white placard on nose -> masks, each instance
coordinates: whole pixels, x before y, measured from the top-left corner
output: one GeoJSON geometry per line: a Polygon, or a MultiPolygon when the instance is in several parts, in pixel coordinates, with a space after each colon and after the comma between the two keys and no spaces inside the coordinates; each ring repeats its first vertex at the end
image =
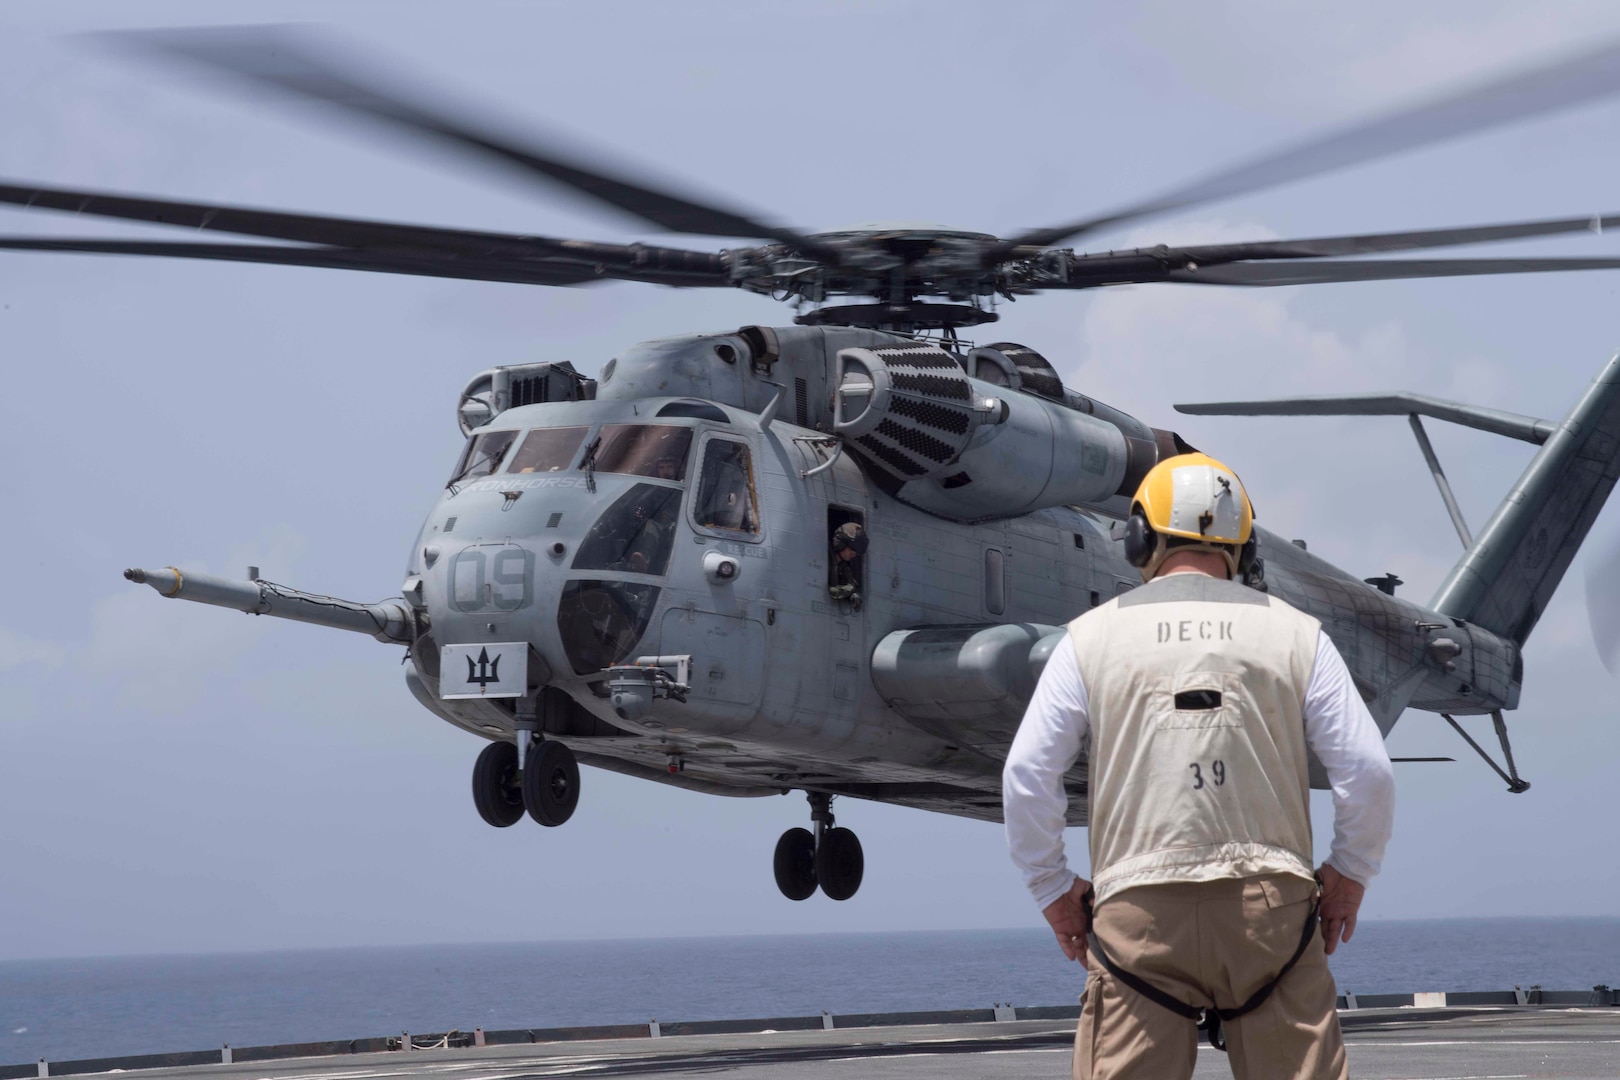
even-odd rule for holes
{"type": "Polygon", "coordinates": [[[519,697],[525,695],[527,684],[527,668],[529,645],[525,642],[449,644],[440,647],[440,697],[445,700],[476,698],[519,697]]]}

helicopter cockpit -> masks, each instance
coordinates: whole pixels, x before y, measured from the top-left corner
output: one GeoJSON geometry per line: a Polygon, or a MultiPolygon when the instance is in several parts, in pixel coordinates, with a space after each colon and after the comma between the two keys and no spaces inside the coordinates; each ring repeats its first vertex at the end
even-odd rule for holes
{"type": "MultiPolygon", "coordinates": [[[[708,401],[675,399],[666,403],[644,422],[634,422],[612,405],[600,409],[601,422],[580,425],[578,412],[569,414],[570,425],[543,426],[546,415],[510,413],[510,419],[540,421],[533,427],[472,431],[448,485],[440,530],[460,536],[472,529],[488,536],[492,524],[504,535],[548,538],[534,547],[566,571],[553,578],[556,627],[565,659],[576,674],[588,674],[624,661],[646,633],[683,534],[758,543],[763,532],[750,448],[741,434],[714,428],[733,423],[724,409],[708,401]],[[683,522],[688,482],[694,491],[683,522]]],[[[479,606],[478,591],[501,582],[483,578],[471,556],[452,556],[446,568],[446,593],[456,616],[498,605],[479,606]]],[[[536,601],[546,589],[542,573],[530,588],[536,601]]]]}

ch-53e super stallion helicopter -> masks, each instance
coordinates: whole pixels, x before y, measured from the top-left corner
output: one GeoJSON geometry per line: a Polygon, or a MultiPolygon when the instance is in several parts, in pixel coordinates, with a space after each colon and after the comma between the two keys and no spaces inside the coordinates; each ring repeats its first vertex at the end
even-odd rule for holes
{"type": "MultiPolygon", "coordinates": [[[[279,30],[227,30],[138,37],[140,45],[447,144],[573,188],[668,231],[769,241],[718,252],[596,243],[273,212],[7,184],[3,202],[282,241],[278,244],[5,238],[0,247],[217,259],[552,285],[619,279],[683,287],[735,287],[809,306],[789,325],[669,338],[628,347],[591,378],[560,361],[493,368],[471,378],[457,402],[466,446],[411,550],[400,599],[366,605],[300,592],[259,578],[233,580],[172,568],[127,571],[163,595],[365,633],[407,649],[406,685],[425,709],[488,742],[473,767],[473,801],[490,825],[563,824],[580,800],[580,763],[723,796],[807,793],[815,830],[792,829],[776,844],[774,875],[785,896],[850,898],[862,880],[861,845],[830,813],[837,795],[997,821],[1001,763],[1038,675],[1070,618],[1139,582],[1121,551],[1119,524],[1139,477],[1186,441],[1066,387],[1038,350],[1007,342],[971,348],[957,331],[995,321],[995,298],[1133,282],[1252,286],[1620,267],[1620,259],[1357,260],[1344,257],[1602,229],[1620,218],[1588,218],[1392,234],[1080,254],[1054,245],[1104,227],[1266,187],[1620,90],[1620,48],[1614,47],[1339,132],[1115,212],[1009,238],[936,228],[884,226],[808,235],[654,188],[386,91],[304,37],[279,30]],[[848,571],[856,588],[834,591],[833,533],[855,521],[871,544],[848,571]]],[[[1427,607],[1396,596],[1393,575],[1366,581],[1262,530],[1249,583],[1316,615],[1337,644],[1385,734],[1406,708],[1493,718],[1508,768],[1492,767],[1521,792],[1502,717],[1520,698],[1523,645],[1620,473],[1620,360],[1612,361],[1561,422],[1408,395],[1189,406],[1183,412],[1407,414],[1467,549],[1427,607]],[[1542,448],[1482,532],[1470,536],[1418,417],[1430,416],[1538,443],[1542,448]]],[[[1070,824],[1086,824],[1085,761],[1070,774],[1070,824]]]]}

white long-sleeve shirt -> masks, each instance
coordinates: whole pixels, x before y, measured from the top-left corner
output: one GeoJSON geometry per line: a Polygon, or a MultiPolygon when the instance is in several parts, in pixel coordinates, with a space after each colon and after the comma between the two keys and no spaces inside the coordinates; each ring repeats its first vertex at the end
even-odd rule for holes
{"type": "MultiPolygon", "coordinates": [[[[1044,908],[1068,891],[1076,876],[1067,865],[1063,840],[1068,799],[1062,776],[1076,762],[1090,735],[1088,696],[1074,650],[1066,641],[1053,650],[1014,739],[1003,773],[1004,820],[1010,852],[1038,906],[1044,908]]],[[[1394,795],[1393,770],[1379,730],[1356,689],[1339,652],[1325,633],[1321,633],[1303,708],[1308,745],[1322,763],[1331,784],[1334,809],[1334,839],[1327,862],[1345,876],[1365,885],[1378,873],[1393,825],[1394,795]]]]}

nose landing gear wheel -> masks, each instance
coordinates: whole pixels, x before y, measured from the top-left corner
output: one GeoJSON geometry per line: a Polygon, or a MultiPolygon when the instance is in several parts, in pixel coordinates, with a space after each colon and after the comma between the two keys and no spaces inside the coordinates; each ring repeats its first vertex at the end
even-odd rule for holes
{"type": "Polygon", "coordinates": [[[863,851],[856,834],[849,829],[836,827],[825,830],[815,852],[815,873],[822,891],[831,899],[839,901],[850,899],[857,891],[862,881],[864,867],[863,851]]]}
{"type": "Polygon", "coordinates": [[[815,892],[818,884],[816,868],[816,848],[814,835],[806,829],[794,828],[784,832],[776,845],[773,864],[776,883],[784,896],[795,901],[807,900],[815,892]]]}
{"type": "Polygon", "coordinates": [[[549,827],[559,826],[569,819],[577,806],[580,786],[579,769],[573,753],[565,744],[552,741],[543,741],[533,746],[529,753],[522,779],[522,801],[530,816],[541,825],[549,827]]]}
{"type": "Polygon", "coordinates": [[[509,741],[489,743],[476,759],[472,779],[472,791],[475,805],[480,816],[489,825],[502,828],[511,826],[521,819],[524,810],[516,747],[509,741]]]}

